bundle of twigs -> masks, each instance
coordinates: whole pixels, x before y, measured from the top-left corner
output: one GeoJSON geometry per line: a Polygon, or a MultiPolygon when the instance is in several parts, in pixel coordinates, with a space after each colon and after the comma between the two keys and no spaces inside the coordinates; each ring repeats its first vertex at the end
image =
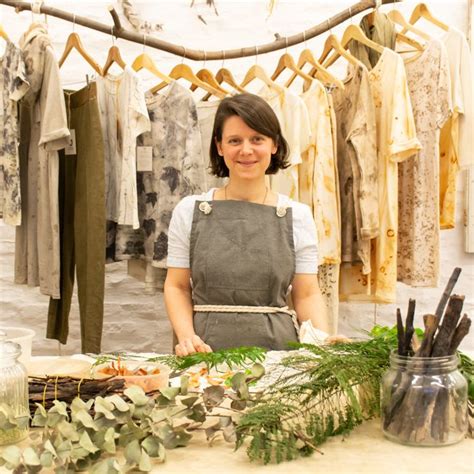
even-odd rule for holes
{"type": "Polygon", "coordinates": [[[57,376],[52,377],[29,377],[29,403],[30,413],[33,415],[36,409],[36,403],[42,404],[46,409],[50,408],[55,400],[71,403],[73,399],[79,396],[84,402],[99,396],[107,396],[115,393],[122,394],[124,389],[124,380],[120,378],[95,379],[85,378],[77,378],[65,376],[57,376]]]}
{"type": "MultiPolygon", "coordinates": [[[[384,430],[402,441],[412,443],[438,442],[442,443],[447,441],[449,433],[449,415],[450,395],[447,388],[441,385],[433,386],[427,379],[423,380],[421,388],[412,384],[414,371],[418,375],[428,374],[430,362],[427,358],[451,356],[455,354],[463,338],[468,334],[471,322],[466,314],[461,318],[464,296],[450,295],[462,269],[455,268],[441,298],[435,313],[424,316],[425,332],[421,345],[413,337],[414,331],[413,324],[415,313],[415,301],[410,299],[405,328],[399,308],[397,311],[398,351],[399,356],[414,356],[407,360],[405,367],[399,371],[393,384],[393,390],[389,406],[384,408],[384,430]]],[[[466,424],[465,416],[455,420],[458,425],[466,424]]]]}

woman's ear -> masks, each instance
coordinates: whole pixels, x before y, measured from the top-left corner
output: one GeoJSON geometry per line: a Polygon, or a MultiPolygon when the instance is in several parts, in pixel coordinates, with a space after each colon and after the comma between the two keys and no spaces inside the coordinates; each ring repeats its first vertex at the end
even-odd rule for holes
{"type": "Polygon", "coordinates": [[[276,142],[272,140],[273,145],[272,147],[271,154],[274,155],[275,155],[278,149],[278,144],[274,143],[276,142]]]}
{"type": "Polygon", "coordinates": [[[218,141],[216,137],[215,136],[214,140],[217,150],[218,153],[222,158],[223,154],[222,148],[221,146],[221,142],[218,141]]]}

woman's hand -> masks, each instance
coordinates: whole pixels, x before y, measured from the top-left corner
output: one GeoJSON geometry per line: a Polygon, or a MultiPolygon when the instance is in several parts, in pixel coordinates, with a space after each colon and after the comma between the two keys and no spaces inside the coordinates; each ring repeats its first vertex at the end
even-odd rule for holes
{"type": "Polygon", "coordinates": [[[177,356],[186,356],[198,352],[212,352],[212,348],[209,345],[205,344],[203,340],[197,335],[193,335],[192,337],[186,338],[181,341],[175,347],[175,352],[177,356]]]}
{"type": "Polygon", "coordinates": [[[331,345],[342,343],[350,343],[351,341],[349,338],[343,335],[332,335],[334,336],[329,336],[325,339],[324,343],[327,344],[333,344],[331,345]]]}

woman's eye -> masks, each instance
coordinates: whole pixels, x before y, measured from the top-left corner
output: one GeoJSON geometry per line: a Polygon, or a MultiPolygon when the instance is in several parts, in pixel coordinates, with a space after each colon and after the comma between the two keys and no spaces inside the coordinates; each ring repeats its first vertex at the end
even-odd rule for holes
{"type": "Polygon", "coordinates": [[[256,142],[260,142],[264,140],[264,138],[260,136],[256,136],[258,137],[254,137],[254,141],[256,142]]]}
{"type": "Polygon", "coordinates": [[[231,139],[227,142],[230,144],[238,144],[239,142],[239,140],[237,139],[231,139]]]}

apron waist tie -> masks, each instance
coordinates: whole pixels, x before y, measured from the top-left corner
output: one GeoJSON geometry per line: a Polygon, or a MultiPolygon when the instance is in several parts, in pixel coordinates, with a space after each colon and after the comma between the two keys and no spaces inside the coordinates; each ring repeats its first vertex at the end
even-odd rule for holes
{"type": "Polygon", "coordinates": [[[296,313],[295,311],[288,308],[288,306],[281,307],[265,306],[256,306],[234,305],[194,305],[193,310],[197,312],[212,312],[227,313],[225,312],[234,313],[236,312],[241,313],[286,313],[291,317],[298,336],[299,336],[299,326],[296,313]]]}

